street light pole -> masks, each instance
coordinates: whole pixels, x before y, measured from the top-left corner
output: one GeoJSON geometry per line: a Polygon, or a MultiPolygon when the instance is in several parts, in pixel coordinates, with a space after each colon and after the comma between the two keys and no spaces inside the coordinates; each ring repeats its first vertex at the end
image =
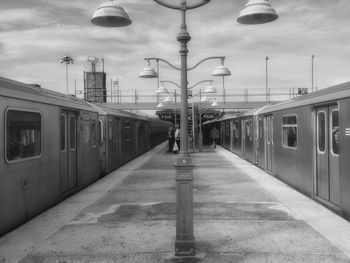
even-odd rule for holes
{"type": "Polygon", "coordinates": [[[269,98],[268,87],[268,62],[269,58],[267,55],[265,59],[266,63],[266,103],[269,103],[268,96],[269,98]]]}
{"type": "Polygon", "coordinates": [[[311,60],[311,71],[312,75],[311,73],[312,77],[312,88],[311,86],[312,90],[311,88],[312,92],[314,89],[314,57],[316,56],[312,55],[311,60]]]}
{"type": "Polygon", "coordinates": [[[65,56],[61,58],[61,63],[65,63],[66,65],[66,90],[67,96],[69,92],[68,85],[68,64],[72,64],[74,63],[74,59],[72,57],[68,56],[65,56]]]}
{"type": "MultiPolygon", "coordinates": [[[[181,71],[181,148],[175,164],[176,174],[176,228],[175,255],[180,256],[193,256],[195,252],[193,229],[193,162],[188,150],[188,125],[187,78],[187,71],[196,67],[205,60],[200,62],[192,68],[187,68],[187,56],[188,52],[187,45],[191,38],[187,30],[186,19],[186,11],[192,9],[208,4],[211,0],[199,0],[195,3],[187,4],[187,0],[181,0],[181,4],[166,3],[166,0],[153,0],[157,3],[165,7],[181,11],[182,19],[180,30],[177,39],[180,44],[181,68],[173,67],[181,71]]],[[[278,16],[268,2],[268,0],[249,0],[245,7],[241,12],[237,20],[241,24],[260,24],[270,22],[276,20],[278,16]]],[[[111,1],[98,7],[92,17],[91,22],[97,25],[107,27],[117,27],[130,25],[132,22],[123,8],[111,1]]],[[[231,74],[222,64],[215,73],[214,76],[226,76],[231,74]]],[[[156,74],[150,74],[149,77],[155,77],[156,74]]]]}

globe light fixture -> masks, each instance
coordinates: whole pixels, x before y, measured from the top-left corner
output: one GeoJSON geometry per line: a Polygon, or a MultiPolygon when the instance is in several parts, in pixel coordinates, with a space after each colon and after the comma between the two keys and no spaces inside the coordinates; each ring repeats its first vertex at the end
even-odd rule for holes
{"type": "Polygon", "coordinates": [[[208,102],[209,101],[207,97],[208,96],[203,96],[200,101],[203,102],[208,102]]]}
{"type": "Polygon", "coordinates": [[[168,96],[162,101],[168,103],[172,102],[172,100],[170,96],[168,96]]]}
{"type": "Polygon", "coordinates": [[[158,78],[158,73],[151,67],[150,66],[150,61],[148,61],[148,66],[143,69],[142,71],[139,75],[139,77],[144,78],[158,78]]]}
{"type": "Polygon", "coordinates": [[[211,85],[207,87],[204,91],[204,93],[217,93],[217,90],[211,85]]]}
{"type": "Polygon", "coordinates": [[[223,64],[221,65],[216,67],[212,74],[214,76],[230,76],[231,74],[230,70],[225,66],[223,64]]]}
{"type": "Polygon", "coordinates": [[[217,107],[218,105],[217,101],[215,101],[210,105],[213,107],[217,107]]]}
{"type": "Polygon", "coordinates": [[[155,107],[160,108],[164,108],[164,104],[162,102],[158,103],[159,104],[155,107]]]}
{"type": "Polygon", "coordinates": [[[156,90],[156,92],[157,94],[162,93],[169,93],[167,89],[167,88],[162,85],[156,90]]]}
{"type": "Polygon", "coordinates": [[[241,23],[242,24],[261,24],[271,22],[277,19],[279,17],[278,16],[275,11],[267,0],[249,0],[248,2],[240,13],[238,19],[237,17],[237,22],[241,23]]]}
{"type": "Polygon", "coordinates": [[[127,14],[124,9],[111,0],[111,1],[105,3],[99,6],[96,11],[95,11],[91,20],[92,23],[99,26],[110,27],[121,27],[130,25],[132,22],[127,14]]]}

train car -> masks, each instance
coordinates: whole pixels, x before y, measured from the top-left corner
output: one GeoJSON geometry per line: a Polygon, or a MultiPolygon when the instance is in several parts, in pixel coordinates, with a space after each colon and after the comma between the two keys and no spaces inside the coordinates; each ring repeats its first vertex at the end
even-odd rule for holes
{"type": "Polygon", "coordinates": [[[167,139],[167,133],[168,123],[129,112],[114,110],[101,105],[97,106],[83,101],[72,96],[67,96],[59,93],[44,89],[37,85],[25,84],[0,77],[0,121],[1,125],[0,134],[1,138],[0,143],[1,152],[0,163],[0,236],[32,218],[52,206],[97,180],[103,175],[114,170],[163,141],[167,139]]]}
{"type": "MultiPolygon", "coordinates": [[[[149,118],[125,111],[113,109],[105,105],[101,104],[100,105],[90,104],[99,112],[99,157],[101,176],[109,173],[123,165],[132,159],[150,149],[151,145],[150,119],[149,118]]],[[[161,125],[167,129],[167,124],[160,121],[161,125]]],[[[165,140],[166,132],[162,132],[163,141],[165,140]]]]}
{"type": "Polygon", "coordinates": [[[264,145],[265,160],[264,169],[308,196],[313,198],[348,219],[350,218],[350,178],[349,174],[350,162],[350,120],[349,116],[350,104],[350,81],[330,88],[325,89],[278,104],[269,107],[261,111],[259,117],[264,126],[266,134],[261,140],[260,144],[264,145]]]}
{"type": "Polygon", "coordinates": [[[173,125],[169,122],[167,122],[157,119],[151,118],[150,121],[149,131],[150,133],[150,146],[153,147],[164,141],[168,139],[168,131],[169,125],[173,125]]]}
{"type": "Polygon", "coordinates": [[[350,164],[350,120],[349,116],[350,104],[350,82],[342,84],[305,95],[274,105],[269,105],[256,110],[225,117],[217,122],[221,123],[222,131],[222,146],[244,158],[308,196],[348,219],[350,219],[350,178],[349,174],[350,164]]]}
{"type": "Polygon", "coordinates": [[[57,93],[43,89],[37,86],[25,84],[0,77],[0,121],[1,125],[0,134],[0,146],[1,150],[0,167],[0,235],[30,219],[51,206],[94,181],[98,179],[98,155],[96,126],[98,119],[98,113],[85,102],[57,93]]]}
{"type": "Polygon", "coordinates": [[[256,124],[258,120],[258,114],[264,107],[259,109],[255,109],[239,113],[235,113],[226,115],[218,121],[221,122],[221,145],[228,150],[233,152],[243,158],[255,164],[259,161],[257,148],[258,150],[258,127],[256,124]]]}

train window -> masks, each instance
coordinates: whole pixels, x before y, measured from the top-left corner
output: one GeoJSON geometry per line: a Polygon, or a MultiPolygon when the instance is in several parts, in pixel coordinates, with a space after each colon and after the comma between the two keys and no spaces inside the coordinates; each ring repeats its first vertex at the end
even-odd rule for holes
{"type": "Polygon", "coordinates": [[[283,146],[291,148],[297,148],[297,141],[298,143],[297,134],[297,126],[298,128],[297,121],[297,116],[293,115],[291,116],[284,116],[283,118],[282,131],[283,131],[282,136],[282,140],[283,146]]]}
{"type": "Polygon", "coordinates": [[[253,128],[252,119],[249,119],[250,134],[249,137],[250,141],[254,140],[253,139],[253,128]]]}
{"type": "Polygon", "coordinates": [[[325,135],[326,129],[326,119],[325,112],[319,112],[317,117],[318,119],[317,123],[318,135],[318,150],[322,152],[324,152],[326,148],[326,133],[325,135]]]}
{"type": "Polygon", "coordinates": [[[66,119],[65,115],[61,115],[60,118],[60,147],[61,151],[65,151],[66,149],[66,119]]]}
{"type": "Polygon", "coordinates": [[[110,142],[113,138],[113,124],[110,120],[108,123],[108,138],[110,142]]]}
{"type": "Polygon", "coordinates": [[[6,120],[7,125],[6,130],[6,155],[7,161],[12,161],[41,155],[41,117],[40,113],[36,112],[30,112],[14,110],[8,110],[6,120]]]}
{"type": "Polygon", "coordinates": [[[138,122],[138,136],[143,137],[144,137],[145,127],[144,123],[140,122],[138,122]]]}
{"type": "Polygon", "coordinates": [[[100,142],[101,146],[103,144],[104,136],[103,128],[103,124],[102,120],[99,120],[98,124],[98,128],[99,134],[100,142]]]}
{"type": "Polygon", "coordinates": [[[236,121],[235,124],[235,137],[238,138],[240,137],[240,130],[239,121],[236,121]]]}
{"type": "Polygon", "coordinates": [[[131,131],[129,131],[130,127],[130,121],[124,121],[124,126],[125,130],[124,133],[124,137],[125,141],[130,141],[131,139],[131,131]]]}
{"type": "Polygon", "coordinates": [[[97,133],[96,125],[96,121],[97,120],[93,119],[91,121],[91,129],[90,133],[91,139],[90,137],[91,142],[91,146],[94,146],[92,147],[96,146],[97,142],[97,136],[96,131],[97,133]]]}
{"type": "Polygon", "coordinates": [[[248,138],[250,135],[250,125],[248,119],[246,122],[246,134],[248,138]]]}
{"type": "Polygon", "coordinates": [[[273,146],[274,142],[274,117],[271,117],[271,124],[270,122],[271,127],[270,125],[271,131],[271,143],[273,146]]]}
{"type": "Polygon", "coordinates": [[[339,153],[339,114],[338,110],[333,110],[331,114],[331,126],[332,136],[331,140],[332,146],[332,152],[334,155],[338,155],[339,153]]]}
{"type": "Polygon", "coordinates": [[[74,150],[76,146],[76,120],[75,116],[70,116],[69,119],[69,139],[70,143],[69,143],[71,151],[72,150],[74,150]]]}

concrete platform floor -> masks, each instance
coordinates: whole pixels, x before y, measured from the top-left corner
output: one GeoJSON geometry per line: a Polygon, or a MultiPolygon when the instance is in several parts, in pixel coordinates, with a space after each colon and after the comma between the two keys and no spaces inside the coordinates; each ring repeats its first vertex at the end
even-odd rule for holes
{"type": "Polygon", "coordinates": [[[152,262],[309,262],[350,262],[350,223],[315,202],[295,191],[261,170],[220,147],[191,155],[196,165],[194,172],[194,232],[197,252],[195,257],[181,258],[174,256],[175,227],[175,172],[173,166],[176,156],[166,152],[165,143],[123,167],[12,232],[0,238],[0,262],[152,262]]]}

